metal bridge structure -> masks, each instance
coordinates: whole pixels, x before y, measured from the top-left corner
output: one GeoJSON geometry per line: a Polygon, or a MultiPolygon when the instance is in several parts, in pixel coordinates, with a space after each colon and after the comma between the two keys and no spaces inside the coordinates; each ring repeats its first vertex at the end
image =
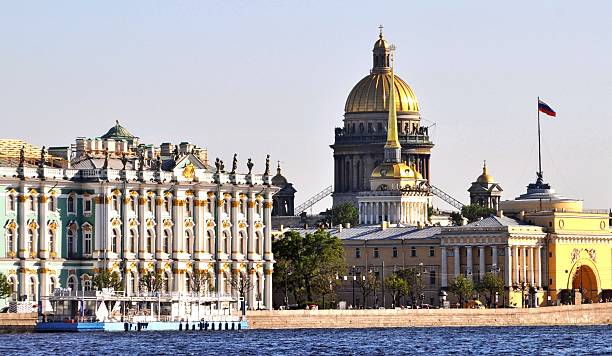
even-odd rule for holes
{"type": "Polygon", "coordinates": [[[301,215],[302,213],[323,199],[332,194],[333,191],[332,186],[329,186],[324,189],[310,198],[305,202],[296,207],[294,211],[294,215],[297,216],[301,215]]]}
{"type": "MultiPolygon", "coordinates": [[[[307,201],[301,204],[296,208],[294,212],[295,216],[299,216],[304,212],[320,201],[333,193],[333,189],[332,186],[329,186],[324,189],[308,199],[307,201]]],[[[429,184],[429,186],[431,193],[450,205],[460,211],[464,205],[464,204],[459,201],[445,192],[439,188],[433,185],[429,184]]]]}

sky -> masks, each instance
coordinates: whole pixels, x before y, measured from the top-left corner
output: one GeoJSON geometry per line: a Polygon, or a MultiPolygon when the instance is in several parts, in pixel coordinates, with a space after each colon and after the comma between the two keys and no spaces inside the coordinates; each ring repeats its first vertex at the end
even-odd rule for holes
{"type": "MultiPolygon", "coordinates": [[[[244,172],[246,159],[252,157],[256,165],[254,171],[263,171],[266,153],[273,162],[281,161],[284,175],[295,185],[297,205],[333,183],[332,145],[335,127],[342,126],[344,103],[352,87],[370,71],[372,48],[382,23],[386,39],[396,46],[395,72],[411,86],[419,99],[423,124],[434,125],[429,134],[435,145],[431,160],[432,183],[463,202],[469,202],[468,188],[481,172],[483,160],[504,190],[502,199],[511,199],[524,192],[527,184],[534,181],[537,168],[537,99],[538,95],[558,112],[555,120],[542,115],[542,150],[544,178],[563,196],[584,199],[586,208],[612,208],[612,169],[610,165],[612,114],[609,104],[612,94],[612,2],[606,1],[330,1],[0,1],[0,138],[19,138],[41,146],[66,146],[77,137],[99,137],[118,120],[145,143],[189,141],[209,150],[209,158],[219,157],[229,163],[236,152],[244,172]]],[[[324,210],[332,201],[327,199],[313,209],[324,210]]]]}

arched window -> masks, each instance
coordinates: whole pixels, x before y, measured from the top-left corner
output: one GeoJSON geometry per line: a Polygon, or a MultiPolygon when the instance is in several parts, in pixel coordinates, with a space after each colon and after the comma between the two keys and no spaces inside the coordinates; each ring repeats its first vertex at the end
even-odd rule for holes
{"type": "Polygon", "coordinates": [[[57,280],[57,278],[53,277],[49,277],[48,295],[53,295],[55,289],[60,288],[60,286],[57,280]]]}
{"type": "Polygon", "coordinates": [[[52,195],[51,194],[48,198],[48,210],[50,211],[54,211],[56,210],[55,205],[55,197],[52,195]]]}
{"type": "Polygon", "coordinates": [[[130,207],[132,211],[137,211],[137,197],[135,196],[131,196],[130,199],[130,207]]]}
{"type": "Polygon", "coordinates": [[[29,298],[28,299],[32,301],[36,301],[37,299],[37,283],[35,277],[30,277],[29,282],[28,296],[29,298]]]}
{"type": "Polygon", "coordinates": [[[68,256],[71,257],[75,255],[77,250],[76,241],[76,232],[74,228],[68,228],[67,233],[67,248],[68,256]]]}
{"type": "Polygon", "coordinates": [[[166,212],[170,212],[171,210],[171,201],[169,197],[164,197],[164,211],[166,212]]]}
{"type": "Polygon", "coordinates": [[[190,230],[186,230],[185,233],[185,244],[186,252],[190,254],[194,253],[193,252],[193,244],[192,233],[190,230]]]}
{"type": "Polygon", "coordinates": [[[229,231],[225,230],[222,234],[223,238],[220,242],[219,248],[221,253],[224,253],[229,254],[231,251],[231,245],[230,247],[231,240],[231,236],[229,231]]]}
{"type": "Polygon", "coordinates": [[[147,196],[147,207],[148,211],[153,212],[154,212],[154,200],[152,196],[147,196]]]}
{"type": "Polygon", "coordinates": [[[170,231],[167,229],[165,229],[163,233],[163,252],[167,254],[171,253],[170,252],[170,231]]]}
{"type": "Polygon", "coordinates": [[[118,211],[120,210],[119,199],[117,195],[112,195],[112,206],[114,211],[118,211]]]}
{"type": "Polygon", "coordinates": [[[192,290],[192,278],[190,273],[185,273],[185,289],[187,292],[191,292],[192,290]]]}
{"type": "Polygon", "coordinates": [[[208,230],[207,233],[207,252],[212,254],[213,252],[214,254],[214,242],[215,238],[213,230],[208,230]]]}
{"type": "Polygon", "coordinates": [[[78,290],[78,281],[76,277],[77,276],[72,275],[68,277],[67,283],[67,287],[71,290],[73,291],[78,290]]]}
{"type": "Polygon", "coordinates": [[[10,211],[15,211],[16,209],[16,198],[14,194],[11,194],[7,195],[7,210],[10,211]]]}
{"type": "Polygon", "coordinates": [[[114,229],[112,230],[111,243],[111,251],[117,253],[121,250],[120,249],[119,243],[120,237],[118,229],[114,229]]]}
{"type": "Polygon", "coordinates": [[[6,239],[7,243],[6,250],[7,251],[6,256],[10,258],[15,257],[16,251],[16,234],[14,229],[10,228],[9,227],[6,231],[6,235],[7,235],[6,239]]]}
{"type": "Polygon", "coordinates": [[[10,297],[14,299],[12,300],[16,300],[16,295],[18,291],[18,281],[16,276],[10,276],[8,280],[9,282],[10,293],[10,297]]]}
{"type": "Polygon", "coordinates": [[[260,255],[262,254],[262,249],[263,239],[261,231],[256,231],[255,234],[255,252],[260,255]]]}
{"type": "Polygon", "coordinates": [[[92,289],[92,280],[90,279],[85,279],[83,283],[84,289],[86,291],[91,291],[92,289]]]}
{"type": "Polygon", "coordinates": [[[75,198],[72,194],[68,196],[67,201],[67,212],[70,213],[74,213],[76,212],[75,205],[75,198]]]}
{"type": "Polygon", "coordinates": [[[191,217],[192,213],[192,199],[188,197],[185,200],[185,213],[186,217],[191,217]]]}
{"type": "Polygon", "coordinates": [[[56,251],[56,241],[55,234],[54,230],[50,229],[48,231],[48,238],[49,246],[48,250],[51,257],[56,251]]]}
{"type": "Polygon", "coordinates": [[[35,232],[33,229],[28,229],[27,238],[27,250],[29,254],[35,254],[36,250],[35,252],[34,240],[35,232]]]}
{"type": "Polygon", "coordinates": [[[149,253],[153,253],[153,231],[150,229],[148,229],[146,233],[146,251],[149,253]]]}
{"type": "Polygon", "coordinates": [[[162,276],[162,290],[167,293],[171,292],[170,291],[170,276],[168,272],[164,272],[162,276]]]}
{"type": "MultiPolygon", "coordinates": [[[[83,248],[83,252],[86,256],[92,254],[92,233],[91,229],[87,229],[89,230],[84,230],[83,235],[84,239],[83,248]]],[[[76,252],[76,242],[75,244],[75,254],[76,252]]]]}
{"type": "Polygon", "coordinates": [[[136,253],[137,251],[137,241],[136,232],[134,229],[130,229],[129,233],[130,243],[130,250],[132,253],[136,253]]]}
{"type": "Polygon", "coordinates": [[[238,246],[238,253],[243,254],[245,253],[247,249],[246,245],[247,241],[247,237],[245,231],[241,230],[240,232],[239,230],[239,240],[237,244],[238,246]]]}
{"type": "Polygon", "coordinates": [[[34,211],[36,210],[36,206],[35,199],[36,199],[34,195],[30,195],[29,198],[29,210],[34,211]]]}

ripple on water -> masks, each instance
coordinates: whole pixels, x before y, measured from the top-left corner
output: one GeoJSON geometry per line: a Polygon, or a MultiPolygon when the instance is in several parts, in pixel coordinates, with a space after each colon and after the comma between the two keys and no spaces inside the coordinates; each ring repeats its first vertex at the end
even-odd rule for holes
{"type": "Polygon", "coordinates": [[[228,332],[155,332],[133,333],[27,334],[0,334],[0,351],[2,355],[25,354],[68,354],[103,355],[108,354],[177,355],[222,354],[259,355],[263,354],[278,355],[337,355],[428,354],[542,354],[546,355],[581,354],[612,354],[612,326],[591,326],[585,327],[570,326],[566,327],[520,327],[432,328],[362,329],[311,329],[289,330],[248,330],[228,332]]]}

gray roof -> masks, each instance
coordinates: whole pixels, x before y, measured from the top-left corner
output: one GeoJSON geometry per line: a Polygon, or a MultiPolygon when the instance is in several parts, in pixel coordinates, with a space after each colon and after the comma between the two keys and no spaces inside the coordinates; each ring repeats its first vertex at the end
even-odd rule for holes
{"type": "Polygon", "coordinates": [[[466,225],[463,227],[500,227],[511,226],[528,225],[514,219],[504,216],[501,217],[497,216],[491,216],[480,220],[466,225]]]}
{"type": "MultiPolygon", "coordinates": [[[[389,227],[383,230],[379,225],[372,225],[368,226],[360,226],[342,229],[341,231],[336,228],[326,230],[332,235],[336,236],[342,240],[350,241],[351,240],[393,240],[416,239],[427,239],[436,238],[441,231],[441,227],[429,227],[421,229],[413,226],[399,227],[389,227]]],[[[314,233],[317,229],[294,229],[302,234],[309,233],[314,233]]]]}

